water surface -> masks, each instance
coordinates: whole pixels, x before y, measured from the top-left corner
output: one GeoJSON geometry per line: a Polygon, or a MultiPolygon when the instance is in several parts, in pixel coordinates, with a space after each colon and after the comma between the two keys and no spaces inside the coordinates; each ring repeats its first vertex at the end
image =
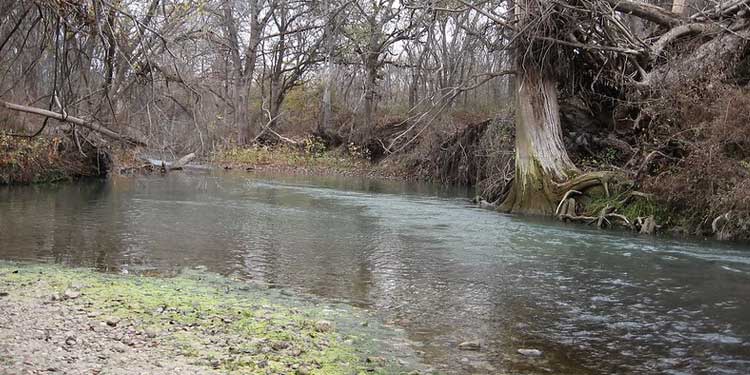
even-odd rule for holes
{"type": "Polygon", "coordinates": [[[369,309],[398,329],[404,329],[428,364],[444,373],[495,373],[505,369],[523,373],[711,373],[744,374],[750,372],[750,251],[741,245],[659,239],[502,215],[468,206],[465,192],[428,185],[349,178],[276,177],[231,174],[197,175],[176,173],[168,176],[81,182],[67,185],[0,188],[0,259],[51,261],[118,272],[164,272],[201,265],[217,272],[369,309]],[[479,339],[483,348],[476,353],[457,350],[460,341],[479,339]],[[542,359],[523,358],[515,352],[521,347],[544,350],[542,359]]]}

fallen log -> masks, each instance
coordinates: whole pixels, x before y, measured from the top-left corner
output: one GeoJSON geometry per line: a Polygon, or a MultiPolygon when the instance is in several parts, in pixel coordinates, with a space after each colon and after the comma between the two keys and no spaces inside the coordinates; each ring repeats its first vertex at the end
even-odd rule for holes
{"type": "Polygon", "coordinates": [[[139,146],[147,146],[146,142],[137,138],[118,133],[98,124],[92,123],[76,117],[43,109],[6,102],[2,102],[3,106],[8,109],[52,118],[62,122],[67,122],[84,127],[102,134],[113,139],[139,146]]]}
{"type": "Polygon", "coordinates": [[[169,169],[171,170],[175,170],[182,169],[191,161],[196,157],[196,153],[189,153],[176,161],[171,165],[169,169]]]}
{"type": "Polygon", "coordinates": [[[147,163],[151,168],[156,169],[161,169],[162,173],[166,173],[170,171],[177,170],[190,169],[197,170],[210,169],[206,167],[198,165],[188,165],[189,162],[196,158],[196,153],[189,153],[177,160],[172,162],[158,159],[154,159],[147,157],[140,156],[139,158],[147,163]]]}

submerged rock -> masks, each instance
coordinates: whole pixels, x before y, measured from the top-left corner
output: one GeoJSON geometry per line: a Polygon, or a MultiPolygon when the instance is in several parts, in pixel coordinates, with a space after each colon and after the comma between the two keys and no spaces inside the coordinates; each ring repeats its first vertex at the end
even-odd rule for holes
{"type": "Polygon", "coordinates": [[[473,351],[480,350],[481,346],[481,343],[477,340],[474,340],[470,341],[466,341],[459,344],[458,347],[461,350],[473,351]]]}
{"type": "Polygon", "coordinates": [[[517,352],[522,355],[524,356],[531,357],[537,357],[542,356],[543,352],[537,349],[518,349],[517,352]]]}

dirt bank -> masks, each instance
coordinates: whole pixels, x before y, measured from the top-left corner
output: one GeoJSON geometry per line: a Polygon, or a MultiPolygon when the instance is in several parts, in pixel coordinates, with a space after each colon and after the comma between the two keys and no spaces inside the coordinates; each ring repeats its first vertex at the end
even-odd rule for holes
{"type": "Polygon", "coordinates": [[[14,137],[0,134],[0,185],[42,183],[62,181],[80,177],[102,177],[106,175],[111,165],[111,159],[109,151],[102,148],[96,148],[87,143],[82,145],[75,145],[67,138],[47,136],[39,136],[34,138],[14,137]]]}
{"type": "MultiPolygon", "coordinates": [[[[337,374],[370,373],[404,373],[416,362],[404,349],[398,359],[374,343],[373,337],[380,335],[377,323],[370,324],[366,317],[340,310],[333,306],[316,306],[289,299],[276,301],[269,292],[203,272],[193,271],[171,278],[112,275],[105,275],[86,270],[74,270],[49,266],[0,263],[0,373],[9,374],[58,372],[96,374],[168,373],[337,374]]],[[[386,341],[399,342],[394,335],[386,341]]]]}

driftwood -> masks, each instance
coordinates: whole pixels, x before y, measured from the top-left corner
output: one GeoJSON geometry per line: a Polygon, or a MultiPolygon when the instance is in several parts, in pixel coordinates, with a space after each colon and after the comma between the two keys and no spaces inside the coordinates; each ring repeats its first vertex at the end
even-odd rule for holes
{"type": "Polygon", "coordinates": [[[110,138],[132,144],[138,146],[147,146],[146,142],[137,138],[118,133],[98,124],[92,123],[79,118],[60,113],[34,107],[25,106],[7,102],[2,102],[3,106],[8,109],[52,118],[63,122],[67,122],[84,127],[102,134],[110,138]]]}
{"type": "Polygon", "coordinates": [[[182,169],[191,161],[196,157],[196,153],[189,153],[176,161],[171,165],[169,169],[172,170],[177,170],[182,169]]]}
{"type": "MultiPolygon", "coordinates": [[[[188,168],[188,163],[196,157],[196,153],[190,153],[173,162],[166,161],[157,159],[146,158],[142,158],[142,160],[146,161],[150,167],[160,169],[161,172],[164,173],[175,170],[180,170],[188,168]]],[[[200,168],[194,168],[197,169],[202,169],[200,168]]]]}
{"type": "Polygon", "coordinates": [[[656,219],[652,216],[644,218],[637,218],[637,223],[640,227],[639,233],[644,234],[654,234],[659,227],[656,223],[656,219]]]}

